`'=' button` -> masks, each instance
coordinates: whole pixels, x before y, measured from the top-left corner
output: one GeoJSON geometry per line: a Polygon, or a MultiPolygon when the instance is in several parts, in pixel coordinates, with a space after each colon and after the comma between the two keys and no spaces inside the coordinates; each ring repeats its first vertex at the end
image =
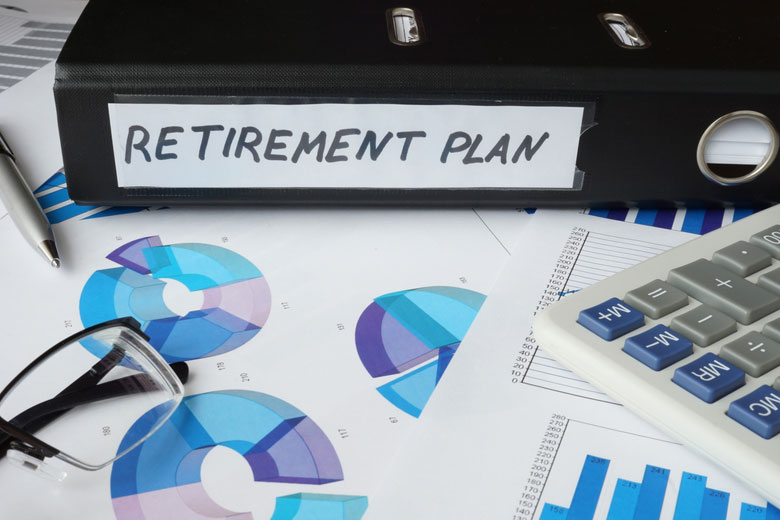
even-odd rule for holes
{"type": "Polygon", "coordinates": [[[644,325],[644,314],[617,298],[612,298],[602,303],[581,311],[578,318],[577,322],[602,338],[609,341],[626,334],[644,325]]]}

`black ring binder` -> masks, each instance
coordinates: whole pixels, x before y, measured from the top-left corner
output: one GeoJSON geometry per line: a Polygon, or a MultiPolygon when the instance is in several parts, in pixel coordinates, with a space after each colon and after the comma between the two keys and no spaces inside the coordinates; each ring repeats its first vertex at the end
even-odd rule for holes
{"type": "MultiPolygon", "coordinates": [[[[700,172],[696,148],[705,130],[722,115],[748,110],[780,122],[780,59],[777,55],[779,8],[752,0],[733,7],[696,0],[688,3],[608,1],[521,3],[490,1],[447,5],[428,0],[397,6],[374,0],[336,3],[267,1],[262,3],[191,1],[184,10],[174,0],[93,0],[84,10],[57,62],[55,93],[68,188],[75,201],[94,204],[248,203],[526,205],[634,205],[645,206],[755,204],[780,201],[780,166],[774,162],[744,185],[720,185],[700,172]],[[388,36],[388,11],[406,7],[424,22],[424,37],[410,45],[398,45],[388,36]],[[609,28],[619,14],[627,22],[625,47],[615,43],[609,28]],[[169,123],[142,125],[134,120],[152,121],[162,113],[173,114],[169,123]],[[315,159],[321,154],[336,160],[324,166],[315,159]],[[152,162],[165,162],[165,167],[143,170],[152,162]],[[556,124],[558,113],[569,114],[556,124]]],[[[415,30],[403,37],[418,38],[415,30]]]]}

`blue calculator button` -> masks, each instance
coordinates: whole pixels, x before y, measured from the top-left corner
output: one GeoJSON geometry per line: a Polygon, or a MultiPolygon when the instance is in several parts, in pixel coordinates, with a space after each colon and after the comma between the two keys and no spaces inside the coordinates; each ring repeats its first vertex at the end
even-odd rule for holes
{"type": "Polygon", "coordinates": [[[749,394],[729,404],[727,415],[754,432],[763,437],[769,439],[780,433],[780,392],[768,385],[764,385],[749,394]]]}
{"type": "Polygon", "coordinates": [[[577,322],[605,340],[612,340],[640,327],[644,324],[644,314],[617,298],[612,298],[602,303],[580,312],[577,322]]]}
{"type": "Polygon", "coordinates": [[[707,353],[694,361],[675,370],[672,380],[677,384],[709,404],[714,402],[745,384],[745,372],[739,368],[714,354],[707,353]]]}
{"type": "Polygon", "coordinates": [[[692,354],[693,350],[693,343],[683,336],[661,324],[628,339],[624,343],[623,351],[654,370],[659,371],[692,354]]]}

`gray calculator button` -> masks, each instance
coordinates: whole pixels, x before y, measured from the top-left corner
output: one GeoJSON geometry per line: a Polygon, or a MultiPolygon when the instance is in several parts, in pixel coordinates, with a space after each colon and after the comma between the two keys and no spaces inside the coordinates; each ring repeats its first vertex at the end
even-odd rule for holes
{"type": "Polygon", "coordinates": [[[780,377],[778,377],[775,381],[773,385],[773,386],[776,390],[780,390],[780,377]]]}
{"type": "Polygon", "coordinates": [[[719,311],[706,305],[701,305],[690,311],[675,317],[670,324],[670,328],[688,338],[700,346],[707,346],[719,340],[728,335],[737,331],[736,323],[733,319],[719,311]]]}
{"type": "Polygon", "coordinates": [[[759,277],[757,282],[759,286],[763,287],[772,292],[776,294],[780,294],[780,269],[775,269],[763,274],[759,277]]]}
{"type": "Polygon", "coordinates": [[[720,351],[719,356],[736,365],[753,377],[759,377],[780,365],[780,344],[756,332],[752,331],[734,341],[727,343],[720,351]]]}
{"type": "Polygon", "coordinates": [[[715,252],[712,257],[713,263],[720,265],[739,275],[744,277],[752,274],[771,265],[771,255],[765,250],[757,246],[744,241],[739,241],[715,252]]]}
{"type": "Polygon", "coordinates": [[[764,335],[776,341],[780,342],[780,319],[776,319],[765,324],[761,332],[764,335]]]}
{"type": "Polygon", "coordinates": [[[696,299],[725,313],[743,324],[749,324],[780,308],[780,298],[768,291],[749,282],[732,272],[705,259],[700,259],[672,270],[668,274],[667,282],[677,287],[696,299]]]}
{"type": "Polygon", "coordinates": [[[657,319],[683,307],[688,304],[688,299],[687,295],[678,289],[660,280],[657,279],[649,283],[631,291],[626,294],[624,301],[651,318],[657,319]]]}
{"type": "Polygon", "coordinates": [[[750,238],[750,242],[759,246],[766,250],[776,258],[780,259],[780,225],[775,225],[751,236],[750,238]]]}

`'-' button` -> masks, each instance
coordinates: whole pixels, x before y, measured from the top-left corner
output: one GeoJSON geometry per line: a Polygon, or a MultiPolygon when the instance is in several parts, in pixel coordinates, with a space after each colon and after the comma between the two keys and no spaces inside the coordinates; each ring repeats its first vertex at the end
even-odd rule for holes
{"type": "Polygon", "coordinates": [[[644,314],[617,298],[612,298],[600,304],[580,312],[577,322],[607,341],[614,339],[640,327],[644,324],[644,314]]]}

